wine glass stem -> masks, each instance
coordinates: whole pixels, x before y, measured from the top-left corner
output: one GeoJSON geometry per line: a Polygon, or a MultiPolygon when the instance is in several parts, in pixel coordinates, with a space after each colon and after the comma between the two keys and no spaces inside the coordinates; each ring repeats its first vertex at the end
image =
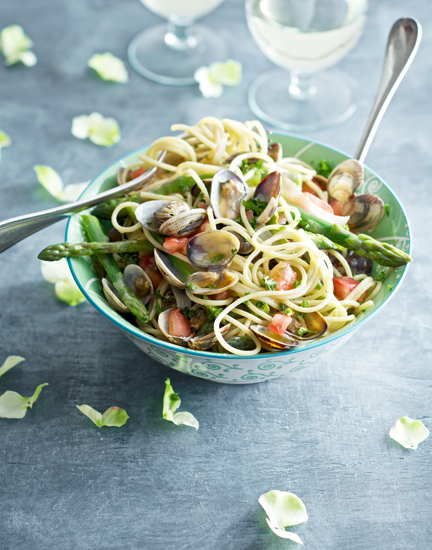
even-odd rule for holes
{"type": "Polygon", "coordinates": [[[193,21],[183,21],[170,19],[168,22],[167,31],[164,38],[165,42],[171,49],[179,51],[191,49],[197,47],[197,38],[194,33],[193,21]]]}
{"type": "Polygon", "coordinates": [[[289,95],[293,98],[299,101],[307,101],[317,94],[317,88],[315,84],[315,80],[314,75],[308,74],[302,74],[296,71],[291,71],[290,76],[289,95]]]}

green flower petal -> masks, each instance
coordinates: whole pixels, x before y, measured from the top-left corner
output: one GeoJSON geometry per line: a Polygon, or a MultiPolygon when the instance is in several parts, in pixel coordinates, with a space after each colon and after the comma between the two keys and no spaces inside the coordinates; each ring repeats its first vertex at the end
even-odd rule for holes
{"type": "Polygon", "coordinates": [[[58,299],[66,303],[71,306],[76,306],[85,301],[85,298],[76,284],[75,281],[68,281],[62,280],[55,283],[55,293],[58,299]]]}
{"type": "Polygon", "coordinates": [[[4,132],[0,130],[0,153],[2,148],[9,147],[11,144],[11,139],[9,135],[4,132]]]}
{"type": "Polygon", "coordinates": [[[122,60],[116,57],[111,52],[107,52],[103,54],[95,54],[88,62],[88,66],[94,69],[102,79],[109,81],[119,82],[123,83],[128,81],[128,73],[122,60]]]}
{"type": "Polygon", "coordinates": [[[77,184],[71,184],[67,185],[59,196],[59,200],[63,202],[76,202],[84,190],[85,190],[89,183],[90,182],[84,182],[77,184]]]}
{"type": "Polygon", "coordinates": [[[101,146],[110,147],[119,142],[121,138],[121,134],[119,126],[116,120],[112,118],[105,118],[99,113],[95,112],[88,116],[84,115],[73,118],[72,133],[75,137],[82,139],[88,138],[97,145],[101,146]]]}
{"type": "Polygon", "coordinates": [[[214,83],[218,83],[222,85],[229,86],[236,86],[240,84],[242,77],[242,66],[240,62],[230,59],[228,59],[225,63],[219,62],[215,62],[210,65],[209,70],[209,77],[214,83]]]}
{"type": "Polygon", "coordinates": [[[0,49],[5,57],[5,65],[12,65],[18,62],[21,62],[28,66],[33,66],[37,61],[37,59],[33,52],[29,51],[33,44],[29,37],[26,36],[21,26],[17,25],[13,25],[3,29],[0,34],[0,49]]]}
{"type": "Polygon", "coordinates": [[[163,401],[163,418],[177,425],[185,425],[199,429],[199,423],[191,413],[186,412],[174,413],[179,408],[181,401],[178,394],[175,393],[170,383],[170,379],[166,379],[166,386],[163,401]]]}
{"type": "Polygon", "coordinates": [[[36,173],[39,183],[53,196],[58,199],[63,191],[63,183],[61,178],[57,172],[52,168],[48,166],[42,165],[37,165],[33,167],[36,173]]]}
{"type": "Polygon", "coordinates": [[[283,538],[288,538],[302,544],[301,540],[296,534],[285,531],[285,527],[288,527],[300,524],[308,520],[308,516],[305,505],[297,496],[292,493],[277,490],[273,490],[260,496],[259,502],[266,512],[269,518],[267,521],[271,529],[279,536],[283,538]]]}
{"type": "Polygon", "coordinates": [[[120,427],[124,425],[129,417],[125,410],[115,406],[108,409],[103,415],[91,407],[87,405],[76,406],[80,411],[94,422],[98,427],[109,426],[116,427],[120,427]]]}
{"type": "Polygon", "coordinates": [[[85,301],[85,297],[81,292],[75,282],[69,268],[66,258],[62,258],[61,260],[54,262],[41,261],[41,271],[44,278],[49,282],[55,284],[55,292],[58,298],[69,305],[75,306],[85,301]]]}
{"type": "Polygon", "coordinates": [[[429,435],[429,431],[420,420],[414,420],[406,416],[404,416],[397,421],[391,428],[389,433],[390,437],[402,445],[403,447],[411,449],[417,449],[419,443],[425,440],[429,435]]]}
{"type": "Polygon", "coordinates": [[[21,362],[26,360],[22,357],[18,356],[9,356],[0,368],[0,377],[3,375],[8,371],[14,367],[21,362]]]}
{"type": "Polygon", "coordinates": [[[28,408],[32,408],[33,404],[37,399],[43,387],[49,384],[45,383],[38,386],[32,397],[23,397],[15,391],[7,391],[2,395],[0,397],[0,418],[20,419],[25,416],[28,408]]]}

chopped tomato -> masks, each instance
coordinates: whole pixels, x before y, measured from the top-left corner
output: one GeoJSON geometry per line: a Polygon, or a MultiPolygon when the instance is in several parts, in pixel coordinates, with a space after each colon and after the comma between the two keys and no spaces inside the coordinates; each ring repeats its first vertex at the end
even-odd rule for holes
{"type": "Polygon", "coordinates": [[[252,210],[248,210],[247,212],[246,210],[246,216],[249,222],[253,219],[254,215],[252,210]]]}
{"type": "MultiPolygon", "coordinates": [[[[352,278],[346,277],[333,277],[334,295],[338,300],[342,300],[346,299],[349,294],[359,285],[359,281],[352,278]]],[[[358,301],[363,301],[366,296],[366,292],[361,296],[359,297],[358,301]]]]}
{"type": "Polygon", "coordinates": [[[291,322],[292,318],[286,315],[282,314],[275,314],[273,317],[271,322],[269,326],[269,329],[276,333],[280,335],[284,334],[284,333],[291,322]]]}
{"type": "Polygon", "coordinates": [[[231,297],[231,290],[229,289],[226,290],[215,294],[209,295],[209,298],[215,300],[225,300],[231,297]]]}
{"type": "Polygon", "coordinates": [[[187,337],[191,335],[191,330],[189,322],[181,313],[180,309],[177,309],[170,312],[168,323],[168,328],[170,336],[187,337]]]}
{"type": "Polygon", "coordinates": [[[334,214],[340,216],[344,216],[343,209],[343,203],[339,201],[330,199],[329,202],[333,210],[334,214]]]}
{"type": "Polygon", "coordinates": [[[294,281],[297,279],[297,273],[292,269],[287,261],[281,261],[270,271],[269,278],[273,279],[277,284],[276,290],[283,291],[292,289],[294,281]]]}
{"type": "Polygon", "coordinates": [[[201,233],[205,232],[207,227],[209,223],[207,216],[205,219],[199,227],[194,233],[193,236],[199,233],[201,233]]]}
{"type": "Polygon", "coordinates": [[[162,274],[159,271],[156,265],[154,255],[150,256],[146,256],[142,257],[140,261],[139,266],[143,269],[150,279],[155,290],[163,280],[162,274]]]}
{"type": "Polygon", "coordinates": [[[142,175],[145,171],[143,167],[140,167],[130,172],[130,179],[132,180],[142,175]]]}
{"type": "Polygon", "coordinates": [[[305,192],[304,195],[306,195],[309,200],[315,204],[315,205],[332,214],[334,214],[333,210],[330,204],[327,203],[316,196],[308,192],[305,192]]]}
{"type": "Polygon", "coordinates": [[[164,240],[163,246],[169,254],[180,253],[186,255],[186,249],[189,239],[188,237],[177,238],[173,237],[169,237],[164,240]]]}
{"type": "Polygon", "coordinates": [[[302,188],[302,192],[310,194],[316,197],[318,197],[318,195],[315,190],[314,190],[307,185],[308,184],[303,184],[302,188]]]}
{"type": "Polygon", "coordinates": [[[198,204],[199,208],[206,210],[207,210],[207,207],[206,203],[202,202],[199,202],[198,204]]]}

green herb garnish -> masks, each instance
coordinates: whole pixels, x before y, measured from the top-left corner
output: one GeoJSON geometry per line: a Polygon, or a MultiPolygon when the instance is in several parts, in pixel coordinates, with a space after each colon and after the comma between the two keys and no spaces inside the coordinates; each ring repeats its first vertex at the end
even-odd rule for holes
{"type": "Polygon", "coordinates": [[[328,177],[333,169],[333,165],[331,161],[327,160],[321,160],[320,162],[319,160],[316,170],[318,175],[328,178],[328,177]]]}
{"type": "Polygon", "coordinates": [[[383,281],[385,279],[386,275],[385,271],[381,271],[378,276],[377,281],[383,281]]]}
{"type": "Polygon", "coordinates": [[[196,311],[188,307],[186,307],[181,310],[182,315],[186,318],[189,319],[196,316],[196,311]]]}
{"type": "Polygon", "coordinates": [[[224,255],[222,254],[220,254],[215,256],[209,261],[213,264],[219,262],[224,259],[224,255]]]}
{"type": "Polygon", "coordinates": [[[243,204],[245,208],[246,211],[250,210],[254,213],[254,217],[259,217],[268,205],[268,202],[262,201],[259,198],[253,197],[251,199],[247,200],[243,200],[243,204]]]}
{"type": "Polygon", "coordinates": [[[392,285],[388,285],[388,290],[390,293],[393,289],[392,285]]]}
{"type": "Polygon", "coordinates": [[[297,279],[292,283],[292,287],[295,288],[301,285],[301,281],[300,279],[297,279]]]}
{"type": "Polygon", "coordinates": [[[384,207],[386,215],[389,216],[390,213],[389,208],[389,204],[385,204],[384,207]]]}
{"type": "Polygon", "coordinates": [[[260,286],[270,291],[275,291],[277,287],[277,283],[271,278],[267,275],[264,275],[260,282],[260,286]]]}
{"type": "Polygon", "coordinates": [[[307,333],[312,334],[316,334],[317,332],[318,331],[313,331],[303,327],[300,327],[297,332],[298,336],[302,336],[307,333]]]}

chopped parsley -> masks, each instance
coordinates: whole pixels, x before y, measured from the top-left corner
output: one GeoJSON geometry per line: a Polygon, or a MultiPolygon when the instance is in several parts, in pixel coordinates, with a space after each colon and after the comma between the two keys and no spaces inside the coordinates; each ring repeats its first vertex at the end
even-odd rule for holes
{"type": "Polygon", "coordinates": [[[224,259],[224,255],[222,254],[220,254],[215,256],[209,261],[213,264],[219,262],[224,259]]]}
{"type": "Polygon", "coordinates": [[[385,271],[381,271],[378,276],[377,280],[379,281],[383,281],[385,279],[386,275],[385,271]]]}
{"type": "MultiPolygon", "coordinates": [[[[248,299],[247,301],[243,302],[245,305],[250,305],[248,304],[250,303],[248,299]]],[[[245,296],[250,294],[250,292],[245,292],[245,296]]]]}
{"type": "Polygon", "coordinates": [[[389,216],[390,212],[389,204],[385,204],[384,207],[386,215],[389,216]]]}
{"type": "Polygon", "coordinates": [[[292,284],[293,288],[295,288],[301,285],[301,281],[300,279],[296,279],[292,284]]]}
{"type": "Polygon", "coordinates": [[[355,310],[355,309],[353,306],[351,309],[350,307],[347,311],[347,314],[350,315],[354,314],[355,310]]]}
{"type": "Polygon", "coordinates": [[[388,290],[390,293],[393,289],[392,285],[388,285],[388,290]]]}
{"type": "Polygon", "coordinates": [[[164,303],[168,301],[169,299],[169,297],[162,296],[159,290],[156,290],[155,292],[155,296],[164,303]]]}
{"type": "Polygon", "coordinates": [[[264,275],[260,282],[260,286],[270,291],[275,291],[277,287],[277,283],[271,278],[267,275],[264,275]]]}
{"type": "Polygon", "coordinates": [[[323,284],[320,282],[316,285],[315,290],[321,290],[323,288],[323,284]]]}
{"type": "Polygon", "coordinates": [[[207,319],[210,321],[214,321],[217,317],[223,310],[225,308],[213,306],[205,306],[207,310],[207,319]]]}
{"type": "Polygon", "coordinates": [[[331,161],[322,159],[324,160],[319,160],[316,170],[318,175],[328,178],[328,177],[333,169],[333,165],[331,161]]]}
{"type": "Polygon", "coordinates": [[[186,307],[181,310],[182,315],[186,318],[189,319],[196,316],[196,311],[188,307],[186,307]]]}
{"type": "Polygon", "coordinates": [[[231,252],[232,255],[234,256],[238,251],[238,249],[232,249],[231,252]]]}
{"type": "Polygon", "coordinates": [[[269,315],[270,311],[269,305],[261,301],[257,301],[255,305],[256,305],[256,307],[260,309],[269,315]]]}
{"type": "Polygon", "coordinates": [[[308,302],[307,300],[303,300],[301,304],[301,307],[306,308],[308,307],[308,302]]]}
{"type": "Polygon", "coordinates": [[[189,283],[186,285],[186,289],[190,291],[193,291],[197,289],[196,285],[193,284],[193,283],[189,283]]]}
{"type": "Polygon", "coordinates": [[[308,333],[311,334],[316,334],[317,332],[318,331],[313,331],[303,327],[300,327],[297,332],[298,336],[300,336],[300,337],[308,333]]]}
{"type": "Polygon", "coordinates": [[[155,306],[156,311],[157,315],[161,315],[160,314],[165,311],[165,308],[163,307],[158,303],[156,303],[155,306]]]}
{"type": "Polygon", "coordinates": [[[253,162],[252,159],[244,159],[239,167],[242,173],[245,174],[251,170],[255,171],[252,177],[248,179],[248,183],[250,186],[254,186],[258,185],[267,174],[268,172],[263,168],[264,162],[261,158],[253,162]]]}
{"type": "Polygon", "coordinates": [[[138,264],[140,261],[140,256],[138,252],[133,252],[129,253],[120,253],[119,255],[123,261],[124,265],[131,264],[138,264]]]}
{"type": "Polygon", "coordinates": [[[294,311],[285,304],[280,304],[281,312],[286,315],[288,316],[292,316],[294,311]]]}
{"type": "Polygon", "coordinates": [[[255,197],[250,198],[252,199],[247,200],[243,200],[243,204],[245,208],[246,211],[251,210],[252,210],[254,217],[259,217],[268,205],[268,202],[262,201],[259,198],[255,197]]]}

